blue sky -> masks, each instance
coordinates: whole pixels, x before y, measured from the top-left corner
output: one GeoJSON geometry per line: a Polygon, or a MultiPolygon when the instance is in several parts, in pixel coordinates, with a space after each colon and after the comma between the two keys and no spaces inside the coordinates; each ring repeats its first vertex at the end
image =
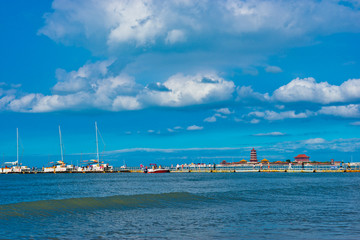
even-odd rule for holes
{"type": "Polygon", "coordinates": [[[92,157],[95,150],[94,121],[98,122],[105,144],[103,159],[119,166],[125,161],[130,165],[152,162],[171,164],[182,162],[218,162],[225,160],[249,159],[249,148],[256,147],[260,158],[266,158],[273,161],[291,159],[299,153],[310,154],[311,160],[324,161],[331,159],[360,161],[360,46],[360,4],[358,0],[336,1],[283,1],[279,0],[267,1],[256,0],[198,1],[179,0],[169,1],[85,1],[56,0],[52,1],[9,1],[1,3],[0,74],[0,153],[7,159],[15,158],[15,128],[19,128],[24,151],[23,162],[28,165],[42,165],[59,157],[58,124],[62,129],[67,161],[77,161],[82,152],[84,158],[92,157]]]}

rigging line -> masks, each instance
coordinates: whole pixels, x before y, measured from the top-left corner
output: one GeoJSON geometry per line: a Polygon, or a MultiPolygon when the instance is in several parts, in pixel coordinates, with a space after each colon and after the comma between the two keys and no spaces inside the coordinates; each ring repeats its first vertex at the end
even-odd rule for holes
{"type": "Polygon", "coordinates": [[[22,152],[21,151],[20,160],[19,158],[20,162],[22,162],[24,151],[24,149],[21,138],[19,136],[19,144],[21,148],[22,152]]]}
{"type": "Polygon", "coordinates": [[[105,142],[104,141],[100,131],[99,128],[97,129],[100,137],[104,146],[106,146],[105,142]]]}
{"type": "Polygon", "coordinates": [[[64,144],[62,144],[63,152],[63,161],[65,164],[65,151],[66,153],[65,149],[64,144]]]}
{"type": "MultiPolygon", "coordinates": [[[[100,131],[98,127],[97,129],[98,133],[103,144],[104,145],[102,153],[104,153],[106,148],[106,145],[104,141],[100,131]]],[[[100,160],[103,160],[103,155],[105,154],[101,154],[100,156],[99,163],[100,165],[100,160]]]]}
{"type": "Polygon", "coordinates": [[[99,164],[101,160],[103,160],[104,155],[106,146],[104,143],[104,147],[102,153],[101,155],[100,153],[99,164]]]}

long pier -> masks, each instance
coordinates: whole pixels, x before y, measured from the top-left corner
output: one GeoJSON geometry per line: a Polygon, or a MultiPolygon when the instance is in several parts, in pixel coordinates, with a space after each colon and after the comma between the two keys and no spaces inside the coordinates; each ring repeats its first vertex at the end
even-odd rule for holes
{"type": "MultiPolygon", "coordinates": [[[[323,173],[360,172],[360,165],[352,166],[345,166],[343,167],[331,165],[307,165],[309,166],[294,165],[290,167],[286,165],[276,165],[264,166],[262,167],[258,165],[255,166],[246,165],[242,166],[227,166],[197,167],[199,166],[191,167],[182,167],[178,168],[174,167],[164,167],[165,169],[169,169],[170,173],[257,173],[261,172],[266,173],[278,172],[291,173],[323,173]]],[[[59,171],[45,172],[41,169],[32,169],[25,171],[15,172],[10,169],[0,168],[0,174],[56,174],[75,173],[79,174],[94,173],[143,173],[143,169],[139,167],[129,167],[125,168],[121,167],[115,167],[109,170],[97,171],[79,171],[75,170],[67,171],[59,171]]]]}

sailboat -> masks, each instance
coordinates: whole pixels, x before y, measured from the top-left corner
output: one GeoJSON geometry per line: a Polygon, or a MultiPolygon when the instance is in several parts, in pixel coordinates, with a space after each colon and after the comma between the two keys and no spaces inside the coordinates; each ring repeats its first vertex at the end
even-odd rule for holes
{"type": "Polygon", "coordinates": [[[100,162],[99,146],[98,139],[98,135],[99,133],[101,138],[101,135],[97,125],[97,123],[95,120],[95,124],[96,148],[96,159],[92,159],[88,161],[84,161],[88,164],[87,165],[84,169],[85,172],[101,172],[111,170],[114,168],[103,162],[100,162]]]}
{"type": "Polygon", "coordinates": [[[61,160],[55,162],[51,162],[53,163],[53,166],[44,168],[44,172],[51,173],[49,172],[60,173],[65,172],[67,171],[69,166],[66,166],[65,161],[64,163],[63,150],[62,137],[60,125],[59,126],[59,132],[60,144],[61,156],[61,160]]]}
{"type": "Polygon", "coordinates": [[[21,173],[30,172],[30,168],[29,168],[26,166],[21,166],[22,164],[20,163],[19,165],[19,133],[18,128],[16,128],[17,142],[17,157],[16,161],[12,162],[5,162],[4,164],[5,166],[6,167],[1,169],[1,172],[6,173],[21,173]]]}

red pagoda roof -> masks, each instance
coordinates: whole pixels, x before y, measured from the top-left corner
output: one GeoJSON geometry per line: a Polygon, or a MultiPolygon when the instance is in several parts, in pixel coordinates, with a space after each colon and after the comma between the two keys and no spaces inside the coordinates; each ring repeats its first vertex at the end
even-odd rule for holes
{"type": "Polygon", "coordinates": [[[299,155],[294,158],[307,158],[308,156],[304,154],[299,154],[299,155]]]}

